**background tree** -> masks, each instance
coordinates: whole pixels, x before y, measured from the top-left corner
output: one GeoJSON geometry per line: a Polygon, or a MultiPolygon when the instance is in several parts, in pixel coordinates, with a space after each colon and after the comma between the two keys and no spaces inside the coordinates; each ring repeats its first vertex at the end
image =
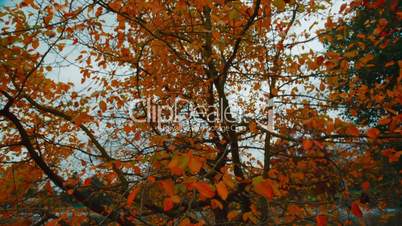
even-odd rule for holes
{"type": "MultiPolygon", "coordinates": [[[[365,86],[369,89],[373,88],[377,84],[388,82],[383,88],[386,90],[391,90],[396,86],[399,73],[398,62],[402,53],[400,18],[397,13],[401,10],[402,5],[399,1],[391,0],[384,1],[364,1],[360,6],[357,2],[356,7],[349,9],[343,7],[341,12],[347,16],[343,18],[337,23],[337,30],[330,24],[330,37],[324,41],[327,45],[328,50],[342,55],[346,54],[350,62],[348,65],[349,76],[345,78],[345,85],[339,87],[341,92],[349,92],[350,83],[353,83],[353,76],[358,76],[360,83],[353,85],[357,87],[365,86]],[[359,62],[364,55],[366,57],[359,62]]],[[[376,108],[369,105],[362,105],[358,100],[354,100],[353,104],[348,107],[345,112],[348,116],[360,122],[373,126],[385,113],[384,109],[380,107],[376,108]]]]}
{"type": "MultiPolygon", "coordinates": [[[[400,12],[402,4],[398,1],[353,1],[350,5],[344,4],[339,12],[344,16],[334,23],[331,19],[327,23],[328,34],[321,37],[328,49],[327,55],[332,58],[337,58],[339,62],[329,65],[332,72],[338,73],[337,79],[334,83],[330,77],[328,79],[333,100],[342,106],[338,111],[344,112],[346,118],[350,119],[359,124],[371,127],[376,127],[367,130],[371,135],[392,133],[392,131],[397,131],[400,124],[398,117],[401,109],[401,102],[397,98],[400,92],[401,39],[400,12]]],[[[402,148],[400,139],[391,139],[380,142],[374,142],[372,148],[362,147],[361,151],[370,152],[374,159],[379,162],[378,166],[381,172],[378,176],[383,181],[370,191],[363,191],[357,186],[354,191],[361,194],[361,201],[373,204],[387,199],[387,204],[393,208],[400,208],[401,203],[400,194],[392,187],[400,184],[400,172],[402,165],[401,159],[392,157],[402,148]],[[387,191],[380,188],[386,184],[391,187],[387,191]]]]}

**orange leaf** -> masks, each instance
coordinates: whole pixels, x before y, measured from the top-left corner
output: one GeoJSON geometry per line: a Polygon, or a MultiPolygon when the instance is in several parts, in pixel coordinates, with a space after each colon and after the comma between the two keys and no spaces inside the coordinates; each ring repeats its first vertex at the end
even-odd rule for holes
{"type": "Polygon", "coordinates": [[[101,101],[99,104],[99,106],[102,112],[105,112],[107,109],[107,105],[105,101],[101,101]]]}
{"type": "Polygon", "coordinates": [[[33,39],[31,44],[34,49],[37,49],[39,46],[39,41],[37,39],[33,39]]]}
{"type": "Polygon", "coordinates": [[[54,219],[50,221],[49,220],[46,224],[46,226],[58,226],[59,225],[59,221],[62,219],[58,218],[55,218],[57,219],[54,219]]]}
{"type": "Polygon", "coordinates": [[[205,182],[195,182],[193,185],[194,188],[203,196],[207,198],[211,198],[214,197],[215,193],[215,192],[209,184],[205,182]]]}
{"type": "Polygon", "coordinates": [[[174,206],[173,200],[170,198],[165,198],[163,203],[164,209],[164,211],[168,211],[172,209],[174,206]]]}
{"type": "Polygon", "coordinates": [[[52,189],[50,181],[47,181],[46,185],[45,183],[45,188],[50,196],[51,195],[53,194],[53,189],[52,189]]]}
{"type": "Polygon", "coordinates": [[[123,129],[127,135],[129,133],[132,131],[132,127],[131,127],[127,125],[126,124],[123,128],[123,129]]]}
{"type": "Polygon", "coordinates": [[[175,195],[169,198],[171,198],[173,202],[174,203],[180,203],[181,200],[179,196],[175,195]]]}
{"type": "Polygon", "coordinates": [[[258,178],[254,178],[253,183],[255,192],[260,195],[270,200],[272,200],[273,196],[273,189],[270,181],[262,179],[262,177],[256,177],[258,178]]]}
{"type": "Polygon", "coordinates": [[[250,132],[255,133],[257,132],[257,126],[256,122],[252,121],[253,122],[250,122],[248,126],[250,131],[250,132]]]}
{"type": "Polygon", "coordinates": [[[187,226],[192,225],[190,219],[188,218],[183,219],[181,222],[180,222],[178,226],[187,226]]]}
{"type": "Polygon", "coordinates": [[[306,150],[310,150],[313,146],[313,142],[310,140],[303,140],[303,148],[306,150]]]}
{"type": "Polygon", "coordinates": [[[223,207],[222,203],[215,199],[212,199],[211,202],[211,206],[213,209],[220,208],[218,209],[223,209],[223,207]]]}
{"type": "Polygon", "coordinates": [[[356,202],[357,201],[353,202],[351,206],[351,210],[352,214],[359,218],[363,217],[362,216],[362,213],[358,203],[356,202]]]}
{"type": "Polygon", "coordinates": [[[380,134],[380,130],[379,130],[376,128],[370,128],[369,130],[368,128],[367,135],[368,137],[374,139],[376,139],[380,134]]]}
{"type": "Polygon", "coordinates": [[[24,0],[23,2],[28,5],[29,5],[33,4],[34,0],[24,0]]]}
{"type": "Polygon", "coordinates": [[[256,84],[255,82],[253,89],[255,90],[259,90],[261,87],[261,85],[258,81],[256,84]]]}
{"type": "Polygon", "coordinates": [[[379,120],[378,123],[380,125],[386,125],[390,123],[391,121],[391,119],[389,118],[383,118],[379,120]]]}
{"type": "Polygon", "coordinates": [[[203,162],[201,158],[196,156],[193,156],[191,155],[188,166],[190,170],[193,174],[195,174],[199,172],[203,165],[203,162]]]}
{"type": "Polygon", "coordinates": [[[327,216],[325,215],[319,214],[321,215],[317,215],[316,220],[317,226],[326,226],[328,222],[327,216]]]}
{"type": "Polygon", "coordinates": [[[359,136],[360,134],[359,130],[355,127],[355,126],[351,125],[346,129],[345,133],[346,131],[346,134],[353,136],[359,136]]]}
{"type": "Polygon", "coordinates": [[[174,156],[168,165],[168,167],[171,171],[173,175],[181,175],[183,174],[185,169],[188,165],[189,161],[189,159],[187,155],[182,155],[178,154],[174,156]]]}
{"type": "Polygon", "coordinates": [[[87,113],[79,113],[77,117],[74,118],[74,123],[78,126],[79,126],[84,123],[88,122],[92,119],[91,118],[87,113]]]}
{"type": "Polygon", "coordinates": [[[168,180],[164,180],[160,182],[162,186],[162,187],[169,196],[174,196],[175,194],[174,188],[174,184],[172,180],[170,179],[166,179],[168,180]]]}
{"type": "Polygon", "coordinates": [[[222,179],[226,186],[227,185],[229,188],[233,188],[231,189],[235,188],[236,185],[235,184],[234,180],[230,174],[228,174],[227,170],[224,174],[222,179]]]}
{"type": "Polygon", "coordinates": [[[235,219],[239,214],[239,211],[233,210],[234,211],[230,211],[227,215],[228,220],[231,221],[235,219]]]}
{"type": "Polygon", "coordinates": [[[133,189],[128,196],[127,201],[127,205],[130,206],[131,206],[136,197],[140,190],[140,187],[137,187],[133,189]]]}
{"type": "Polygon", "coordinates": [[[228,191],[226,186],[221,180],[216,186],[218,195],[224,200],[226,200],[228,196],[228,191]]]}

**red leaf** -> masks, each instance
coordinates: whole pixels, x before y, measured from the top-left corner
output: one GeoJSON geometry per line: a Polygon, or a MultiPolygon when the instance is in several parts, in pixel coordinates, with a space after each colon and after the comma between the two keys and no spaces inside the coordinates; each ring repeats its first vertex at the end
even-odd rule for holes
{"type": "Polygon", "coordinates": [[[368,137],[372,139],[376,139],[380,134],[380,130],[379,130],[376,128],[370,128],[369,130],[368,128],[367,135],[368,137]]]}
{"type": "Polygon", "coordinates": [[[317,226],[326,226],[328,222],[327,216],[322,214],[321,214],[317,216],[316,219],[317,226]]]}
{"type": "Polygon", "coordinates": [[[138,141],[141,139],[141,133],[140,132],[136,132],[135,135],[135,140],[138,141]]]}
{"type": "Polygon", "coordinates": [[[128,196],[127,201],[127,205],[130,206],[131,206],[136,197],[140,190],[140,187],[137,187],[133,189],[128,196]]]}
{"type": "Polygon", "coordinates": [[[45,188],[50,196],[51,195],[53,194],[53,189],[52,189],[50,181],[49,181],[45,184],[45,188]]]}
{"type": "Polygon", "coordinates": [[[310,150],[313,146],[313,142],[310,140],[303,140],[303,148],[306,150],[310,150]]]}
{"type": "Polygon", "coordinates": [[[361,186],[362,190],[367,191],[369,190],[370,186],[369,182],[368,181],[364,181],[366,182],[363,182],[361,186]]]}
{"type": "Polygon", "coordinates": [[[85,167],[87,165],[86,161],[82,160],[81,161],[81,165],[85,167]]]}
{"type": "Polygon", "coordinates": [[[342,4],[339,10],[339,13],[341,13],[346,9],[347,5],[345,2],[344,4],[342,4]]]}
{"type": "Polygon", "coordinates": [[[164,209],[164,211],[168,211],[172,209],[174,206],[173,200],[170,198],[165,198],[163,203],[164,209]]]}
{"type": "Polygon", "coordinates": [[[84,188],[85,187],[90,185],[91,184],[91,180],[93,179],[90,178],[86,178],[83,183],[84,188]]]}
{"type": "Polygon", "coordinates": [[[346,131],[346,134],[353,136],[359,136],[360,134],[359,130],[355,127],[355,126],[351,125],[346,129],[345,133],[346,131]]]}
{"type": "Polygon", "coordinates": [[[361,218],[363,214],[362,213],[360,208],[357,202],[355,202],[357,201],[353,202],[351,206],[351,210],[352,214],[359,218],[361,218]]]}

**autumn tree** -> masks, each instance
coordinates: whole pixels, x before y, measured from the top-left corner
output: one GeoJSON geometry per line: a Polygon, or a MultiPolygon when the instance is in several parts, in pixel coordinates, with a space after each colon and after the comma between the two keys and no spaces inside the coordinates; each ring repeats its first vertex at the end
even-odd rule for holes
{"type": "MultiPolygon", "coordinates": [[[[398,96],[400,92],[400,82],[401,76],[400,72],[401,58],[400,11],[402,6],[399,1],[354,1],[350,5],[344,4],[340,10],[343,17],[336,21],[330,20],[327,24],[328,35],[321,36],[323,41],[329,48],[327,54],[334,58],[338,58],[339,63],[330,65],[330,75],[338,74],[336,82],[331,82],[328,77],[332,99],[338,105],[343,105],[338,111],[343,112],[346,117],[367,128],[368,137],[375,138],[381,134],[392,134],[400,124],[398,117],[401,109],[401,103],[398,96]]],[[[354,191],[361,194],[360,201],[372,206],[379,204],[391,206],[398,209],[401,205],[400,194],[393,186],[400,187],[400,172],[402,164],[398,152],[402,147],[399,139],[387,139],[371,143],[372,147],[360,148],[363,153],[370,154],[377,163],[378,171],[374,177],[380,178],[381,183],[373,182],[375,188],[369,189],[362,189],[355,187],[354,191]],[[388,186],[385,191],[383,186],[388,186]]],[[[369,184],[368,180],[365,185],[369,184]]]]}
{"type": "MultiPolygon", "coordinates": [[[[390,114],[381,119],[386,129],[380,130],[341,117],[333,112],[360,95],[379,95],[382,86],[370,87],[365,93],[354,91],[365,87],[360,83],[346,91],[339,89],[345,76],[350,76],[347,65],[353,61],[331,50],[324,54],[302,48],[308,42],[327,39],[336,23],[328,19],[326,30],[315,31],[313,27],[300,26],[306,17],[324,21],[330,1],[279,0],[231,1],[176,0],[164,1],[112,0],[80,1],[27,0],[1,10],[0,59],[1,191],[1,220],[19,225],[41,223],[66,225],[116,223],[122,225],[243,225],[310,224],[325,225],[329,222],[342,223],[350,219],[343,216],[349,211],[362,222],[362,210],[365,206],[360,197],[350,191],[357,188],[366,191],[391,189],[396,196],[400,195],[400,172],[395,173],[398,177],[390,186],[381,179],[381,161],[372,157],[378,152],[391,161],[398,161],[402,151],[394,149],[382,150],[380,143],[401,142],[400,117],[400,61],[396,62],[399,72],[395,85],[385,94],[388,101],[379,101],[378,105],[390,114]],[[59,81],[54,75],[64,70],[79,76],[81,84],[59,81]]],[[[366,1],[354,1],[347,6],[351,11],[366,1]]],[[[358,99],[360,105],[367,104],[367,96],[358,99]]],[[[387,203],[385,199],[376,206],[383,208],[387,203]]],[[[363,55],[362,67],[368,67],[363,55]]]]}

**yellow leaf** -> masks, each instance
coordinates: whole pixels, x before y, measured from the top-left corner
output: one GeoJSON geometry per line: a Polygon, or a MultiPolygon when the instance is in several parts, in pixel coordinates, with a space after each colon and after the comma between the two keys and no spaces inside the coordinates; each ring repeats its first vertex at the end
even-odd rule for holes
{"type": "Polygon", "coordinates": [[[225,184],[226,185],[230,188],[233,188],[231,189],[235,188],[236,184],[235,186],[235,182],[234,180],[230,174],[227,173],[229,172],[225,172],[223,176],[222,180],[225,184]]]}
{"type": "Polygon", "coordinates": [[[284,11],[285,9],[286,4],[284,0],[273,0],[272,3],[278,10],[279,11],[284,11]]]}
{"type": "Polygon", "coordinates": [[[61,51],[64,49],[65,45],[64,43],[61,43],[57,45],[58,50],[61,51]]]}
{"type": "Polygon", "coordinates": [[[185,169],[188,165],[189,161],[189,159],[187,155],[177,154],[177,156],[176,154],[168,165],[168,167],[171,171],[173,175],[181,175],[183,174],[185,169]]]}
{"type": "Polygon", "coordinates": [[[184,218],[179,224],[178,226],[187,226],[192,225],[190,219],[188,218],[184,218]]]}
{"type": "Polygon", "coordinates": [[[180,203],[181,199],[179,196],[175,195],[171,197],[172,201],[177,204],[178,203],[180,203]]]}
{"type": "Polygon", "coordinates": [[[348,58],[352,58],[358,55],[358,51],[351,51],[347,52],[344,54],[343,55],[348,58]]]}

